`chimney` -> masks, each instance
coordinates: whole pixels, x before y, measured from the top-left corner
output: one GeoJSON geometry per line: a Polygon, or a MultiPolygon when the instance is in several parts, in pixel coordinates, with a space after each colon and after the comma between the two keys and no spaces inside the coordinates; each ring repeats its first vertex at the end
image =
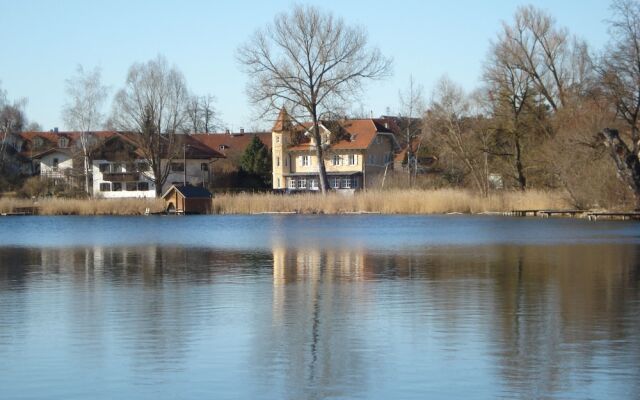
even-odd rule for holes
{"type": "Polygon", "coordinates": [[[58,133],[58,127],[54,127],[53,130],[54,133],[58,133]]]}
{"type": "Polygon", "coordinates": [[[244,134],[245,132],[244,128],[240,128],[240,134],[244,134]]]}
{"type": "Polygon", "coordinates": [[[228,129],[226,129],[225,132],[225,134],[230,134],[230,130],[228,129]]]}

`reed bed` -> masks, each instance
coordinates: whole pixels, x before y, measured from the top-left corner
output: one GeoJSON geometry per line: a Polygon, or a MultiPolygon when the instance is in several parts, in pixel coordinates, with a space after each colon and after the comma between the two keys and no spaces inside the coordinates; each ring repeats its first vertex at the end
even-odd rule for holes
{"type": "Polygon", "coordinates": [[[330,193],[325,196],[309,193],[290,195],[264,193],[260,194],[246,193],[217,195],[213,201],[214,214],[248,214],[278,212],[292,212],[308,214],[332,214],[366,212],[389,214],[435,214],[458,213],[472,214],[510,211],[516,209],[552,209],[571,208],[565,195],[559,192],[539,191],[515,192],[507,191],[494,193],[486,197],[464,190],[443,189],[439,190],[395,190],[358,192],[352,195],[346,195],[338,193],[330,193]]]}
{"type": "Polygon", "coordinates": [[[7,198],[0,198],[0,213],[11,213],[20,208],[27,207],[37,207],[38,214],[43,215],[143,215],[148,207],[150,212],[160,212],[165,208],[162,199],[145,199],[141,198],[131,199],[78,199],[48,198],[35,201],[25,199],[7,198]]]}
{"type": "MultiPolygon", "coordinates": [[[[512,192],[508,191],[494,193],[486,197],[465,190],[447,189],[438,190],[395,190],[359,192],[349,195],[332,192],[325,196],[315,193],[291,194],[254,193],[218,194],[213,200],[213,213],[218,214],[293,213],[312,214],[374,213],[389,214],[437,214],[458,213],[471,214],[499,212],[505,212],[516,209],[553,209],[572,208],[563,193],[543,191],[512,192]]],[[[73,199],[51,198],[36,201],[12,198],[0,198],[0,213],[11,213],[20,208],[37,206],[39,215],[143,215],[147,207],[151,213],[162,212],[165,206],[161,199],[73,199]]]]}

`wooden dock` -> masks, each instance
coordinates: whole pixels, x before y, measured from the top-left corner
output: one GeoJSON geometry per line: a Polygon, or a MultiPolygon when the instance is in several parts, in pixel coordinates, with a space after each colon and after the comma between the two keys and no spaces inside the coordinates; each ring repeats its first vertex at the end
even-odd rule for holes
{"type": "Polygon", "coordinates": [[[0,215],[5,216],[17,216],[38,215],[39,213],[39,207],[35,206],[30,206],[28,207],[15,207],[12,211],[0,214],[0,215]]]}
{"type": "Polygon", "coordinates": [[[548,218],[555,215],[556,216],[567,216],[572,217],[572,218],[583,214],[589,211],[585,210],[582,210],[570,209],[568,210],[541,210],[539,211],[539,215],[544,218],[548,218]]]}
{"type": "Polygon", "coordinates": [[[600,218],[601,219],[609,219],[632,220],[640,220],[640,212],[634,212],[591,212],[587,213],[587,218],[591,221],[596,221],[600,218]]]}
{"type": "Polygon", "coordinates": [[[515,210],[505,213],[507,215],[523,217],[536,216],[544,218],[548,218],[554,216],[566,216],[574,218],[577,217],[586,218],[591,221],[595,221],[599,219],[608,219],[631,220],[640,220],[640,211],[616,212],[605,212],[573,209],[559,210],[537,209],[524,209],[522,210],[515,210]]]}
{"type": "Polygon", "coordinates": [[[572,209],[560,210],[538,209],[525,209],[521,210],[513,210],[507,214],[514,216],[526,217],[529,216],[538,216],[546,218],[553,216],[566,216],[575,217],[583,214],[589,211],[584,210],[580,210],[572,209]]]}

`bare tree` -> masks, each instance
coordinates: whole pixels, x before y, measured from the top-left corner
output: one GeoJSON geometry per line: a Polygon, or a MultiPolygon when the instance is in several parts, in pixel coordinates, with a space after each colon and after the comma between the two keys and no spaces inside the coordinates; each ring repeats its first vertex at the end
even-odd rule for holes
{"type": "Polygon", "coordinates": [[[12,103],[9,102],[5,91],[0,88],[0,170],[4,169],[5,155],[8,147],[13,140],[15,135],[20,132],[27,123],[23,108],[26,103],[26,99],[17,100],[12,103]]]}
{"type": "Polygon", "coordinates": [[[422,133],[422,117],[425,111],[425,106],[422,86],[415,83],[412,74],[409,79],[408,87],[399,93],[399,98],[401,110],[399,114],[401,127],[404,131],[407,149],[407,174],[409,187],[412,187],[412,168],[415,176],[417,172],[417,154],[420,144],[415,142],[422,133]]]}
{"type": "Polygon", "coordinates": [[[584,41],[571,37],[566,29],[557,27],[554,18],[544,11],[531,5],[518,8],[512,25],[503,22],[503,29],[495,46],[500,46],[510,60],[512,68],[517,69],[526,74],[534,85],[537,92],[543,97],[550,108],[556,111],[561,107],[566,105],[573,93],[580,92],[583,88],[583,84],[589,80],[592,71],[590,58],[584,41]]]}
{"type": "Polygon", "coordinates": [[[184,131],[187,123],[186,109],[190,98],[184,76],[176,67],[170,67],[163,55],[144,63],[135,63],[130,67],[125,85],[115,96],[111,124],[119,130],[132,133],[137,145],[150,167],[150,172],[141,171],[155,183],[156,195],[161,196],[163,186],[170,172],[171,161],[178,157],[183,151],[176,139],[176,134],[184,131]]]}
{"type": "Polygon", "coordinates": [[[493,104],[493,114],[496,124],[496,128],[507,140],[503,147],[509,147],[492,150],[495,155],[512,160],[511,164],[513,168],[514,175],[520,189],[525,190],[527,186],[527,181],[524,162],[525,144],[525,136],[529,134],[524,122],[526,113],[528,112],[527,105],[531,103],[536,92],[533,86],[535,81],[528,72],[518,67],[518,60],[513,50],[514,42],[506,41],[499,41],[492,45],[492,50],[485,66],[484,78],[489,87],[490,100],[493,104]]]}
{"type": "Polygon", "coordinates": [[[363,82],[368,79],[379,79],[389,74],[392,62],[383,56],[377,48],[369,48],[365,31],[361,28],[347,26],[342,20],[311,6],[295,6],[291,13],[279,14],[266,29],[257,31],[249,41],[238,50],[238,60],[250,77],[248,92],[253,102],[264,107],[265,113],[287,105],[290,115],[310,118],[313,125],[312,131],[318,161],[320,186],[323,193],[329,188],[324,161],[323,141],[320,133],[319,122],[323,114],[335,108],[336,104],[345,102],[361,90],[363,82]]]}
{"type": "Polygon", "coordinates": [[[91,195],[89,178],[90,174],[90,162],[89,158],[90,146],[90,132],[96,130],[102,125],[104,118],[102,108],[106,99],[108,88],[101,83],[101,73],[100,69],[96,67],[91,71],[85,71],[81,65],[78,65],[74,76],[66,80],[66,93],[68,97],[62,112],[63,118],[70,129],[77,130],[80,132],[80,143],[83,159],[83,174],[85,178],[85,190],[87,195],[91,195]]]}
{"type": "Polygon", "coordinates": [[[602,141],[609,149],[616,166],[619,178],[630,187],[636,197],[636,208],[640,208],[640,129],[638,125],[640,121],[640,2],[632,0],[617,0],[612,3],[613,19],[609,21],[610,42],[602,57],[601,63],[598,69],[602,85],[606,96],[616,111],[618,117],[626,128],[622,133],[615,129],[604,129],[601,134],[602,141]]]}
{"type": "Polygon", "coordinates": [[[430,141],[443,158],[451,157],[461,166],[476,188],[485,196],[488,192],[488,161],[486,148],[487,144],[487,132],[482,123],[482,117],[475,112],[476,107],[473,101],[473,97],[466,94],[462,88],[444,76],[438,82],[435,87],[432,100],[424,122],[426,132],[430,141]]]}
{"type": "Polygon", "coordinates": [[[194,95],[190,97],[189,101],[186,108],[187,117],[189,125],[189,131],[193,133],[209,133],[214,131],[221,126],[221,121],[219,120],[217,111],[214,105],[216,100],[215,96],[209,94],[204,96],[198,96],[194,95]]]}

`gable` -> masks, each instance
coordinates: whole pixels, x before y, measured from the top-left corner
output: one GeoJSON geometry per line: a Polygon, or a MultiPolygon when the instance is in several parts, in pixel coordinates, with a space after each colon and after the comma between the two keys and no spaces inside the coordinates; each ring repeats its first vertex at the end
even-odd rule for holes
{"type": "Polygon", "coordinates": [[[98,160],[119,161],[126,162],[140,158],[136,151],[136,147],[131,143],[119,136],[114,136],[103,143],[95,152],[93,158],[98,160]]]}

